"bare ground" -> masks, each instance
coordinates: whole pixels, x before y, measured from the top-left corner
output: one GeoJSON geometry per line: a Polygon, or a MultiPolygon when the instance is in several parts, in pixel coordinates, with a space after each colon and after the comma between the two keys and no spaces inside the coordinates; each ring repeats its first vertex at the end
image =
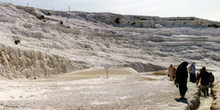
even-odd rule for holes
{"type": "Polygon", "coordinates": [[[214,100],[212,104],[212,105],[211,109],[214,110],[220,110],[220,83],[218,80],[215,84],[214,89],[213,87],[214,100]]]}
{"type": "Polygon", "coordinates": [[[128,68],[118,69],[109,69],[108,72],[109,78],[107,78],[106,71],[105,69],[100,68],[98,69],[93,69],[71,73],[66,74],[49,79],[39,80],[0,80],[0,109],[11,110],[17,109],[28,110],[28,109],[35,110],[52,110],[56,109],[63,110],[108,110],[112,109],[119,110],[123,110],[127,109],[132,110],[184,110],[188,106],[187,102],[189,102],[196,90],[195,84],[189,83],[188,84],[189,89],[186,95],[187,100],[179,100],[179,91],[169,79],[166,75],[144,74],[140,74],[128,68]]]}

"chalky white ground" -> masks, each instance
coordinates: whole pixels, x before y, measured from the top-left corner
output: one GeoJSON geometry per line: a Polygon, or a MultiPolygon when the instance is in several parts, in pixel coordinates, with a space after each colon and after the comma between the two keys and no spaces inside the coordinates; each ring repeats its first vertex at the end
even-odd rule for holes
{"type": "MultiPolygon", "coordinates": [[[[215,22],[199,19],[191,20],[187,18],[176,20],[176,18],[158,18],[154,21],[154,17],[144,17],[151,23],[145,23],[140,25],[149,26],[156,23],[160,24],[155,29],[149,28],[137,28],[139,23],[144,21],[133,16],[125,16],[120,19],[124,20],[121,27],[116,27],[107,24],[114,21],[119,15],[106,13],[100,14],[77,12],[71,12],[49,11],[49,15],[46,10],[34,9],[27,7],[19,7],[9,4],[0,3],[0,69],[0,75],[10,79],[22,78],[19,80],[13,80],[0,79],[0,108],[13,109],[88,109],[164,109],[171,110],[182,109],[188,106],[184,103],[176,102],[175,98],[179,98],[178,90],[169,79],[167,76],[144,75],[145,79],[136,74],[110,76],[107,80],[105,75],[94,74],[92,71],[90,75],[79,75],[65,74],[55,79],[43,80],[28,80],[25,78],[32,79],[36,76],[38,78],[50,78],[50,76],[83,69],[90,67],[102,67],[106,65],[117,67],[122,67],[126,65],[134,68],[138,71],[150,71],[165,68],[172,64],[176,67],[183,61],[188,61],[189,63],[196,62],[197,69],[205,66],[216,75],[220,64],[219,50],[220,46],[219,44],[220,28],[207,28],[203,27],[215,22]],[[15,46],[14,41],[17,37],[21,39],[21,43],[15,46]],[[45,19],[39,20],[37,15],[43,15],[45,19]],[[136,26],[129,25],[135,20],[136,26]],[[181,26],[184,22],[188,22],[185,26],[181,26]],[[198,23],[203,24],[201,28],[198,23]],[[123,25],[128,25],[128,27],[123,27],[123,25]],[[150,79],[155,77],[155,80],[150,79]]],[[[190,100],[195,88],[195,84],[188,83],[189,89],[185,97],[190,100]]],[[[124,73],[120,71],[115,73],[124,73]]]]}
{"type": "MultiPolygon", "coordinates": [[[[174,99],[180,98],[178,88],[175,87],[172,81],[169,81],[168,75],[154,75],[146,73],[139,74],[131,69],[127,68],[119,69],[109,69],[109,78],[106,78],[106,73],[105,69],[98,68],[100,69],[94,69],[86,70],[79,72],[65,74],[49,80],[32,80],[34,81],[26,80],[16,80],[14,81],[1,79],[0,84],[0,101],[1,105],[0,108],[11,109],[78,109],[95,109],[93,110],[102,109],[131,109],[160,110],[181,110],[186,108],[187,104],[182,102],[178,102],[174,99]]],[[[188,83],[189,90],[186,94],[186,98],[189,100],[196,91],[196,84],[188,83]]]]}

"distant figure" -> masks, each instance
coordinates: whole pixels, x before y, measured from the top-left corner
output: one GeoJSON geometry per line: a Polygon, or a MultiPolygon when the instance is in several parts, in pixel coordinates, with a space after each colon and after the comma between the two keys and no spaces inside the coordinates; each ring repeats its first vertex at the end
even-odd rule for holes
{"type": "Polygon", "coordinates": [[[190,77],[190,82],[195,83],[196,83],[196,73],[195,62],[193,62],[188,69],[189,69],[190,77]]]}
{"type": "Polygon", "coordinates": [[[200,69],[200,74],[199,72],[197,80],[196,85],[198,85],[200,81],[201,85],[199,87],[202,91],[204,95],[205,96],[209,96],[209,84],[211,76],[210,77],[211,74],[210,73],[206,71],[206,67],[202,67],[202,69],[200,69]],[[201,78],[201,82],[200,80],[201,78]]]}
{"type": "Polygon", "coordinates": [[[176,84],[178,88],[179,86],[179,90],[181,97],[181,99],[185,99],[185,94],[188,89],[187,87],[187,83],[188,73],[187,68],[188,62],[182,62],[178,67],[176,73],[176,84]]]}
{"type": "Polygon", "coordinates": [[[174,68],[174,75],[173,76],[174,84],[176,84],[176,68],[174,68]]]}
{"type": "Polygon", "coordinates": [[[168,74],[170,78],[170,82],[171,81],[173,80],[174,72],[174,67],[171,65],[173,64],[171,64],[168,69],[168,74]]]}

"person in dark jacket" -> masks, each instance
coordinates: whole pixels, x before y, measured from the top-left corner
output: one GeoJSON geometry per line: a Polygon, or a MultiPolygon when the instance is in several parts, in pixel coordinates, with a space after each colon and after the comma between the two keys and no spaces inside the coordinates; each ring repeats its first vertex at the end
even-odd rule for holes
{"type": "Polygon", "coordinates": [[[178,88],[179,86],[179,90],[181,97],[181,99],[185,99],[185,94],[188,89],[187,87],[187,83],[188,73],[187,68],[188,62],[182,62],[178,67],[176,73],[176,84],[178,88]]]}
{"type": "Polygon", "coordinates": [[[202,91],[204,95],[204,96],[208,96],[209,94],[209,87],[210,77],[211,77],[209,72],[206,71],[206,67],[202,67],[202,70],[201,68],[199,75],[198,73],[198,77],[196,85],[198,85],[199,81],[201,84],[199,87],[202,91]],[[201,78],[201,82],[200,80],[201,78]]]}

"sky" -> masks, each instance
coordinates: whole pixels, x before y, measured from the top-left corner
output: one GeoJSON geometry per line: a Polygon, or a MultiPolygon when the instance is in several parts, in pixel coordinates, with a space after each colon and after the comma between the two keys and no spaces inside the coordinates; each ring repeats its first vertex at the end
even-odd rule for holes
{"type": "Polygon", "coordinates": [[[69,11],[69,9],[72,11],[96,12],[108,12],[126,15],[138,15],[149,16],[170,17],[196,17],[220,22],[220,0],[0,0],[2,2],[12,3],[14,4],[28,6],[46,9],[52,10],[56,10],[69,11]]]}

